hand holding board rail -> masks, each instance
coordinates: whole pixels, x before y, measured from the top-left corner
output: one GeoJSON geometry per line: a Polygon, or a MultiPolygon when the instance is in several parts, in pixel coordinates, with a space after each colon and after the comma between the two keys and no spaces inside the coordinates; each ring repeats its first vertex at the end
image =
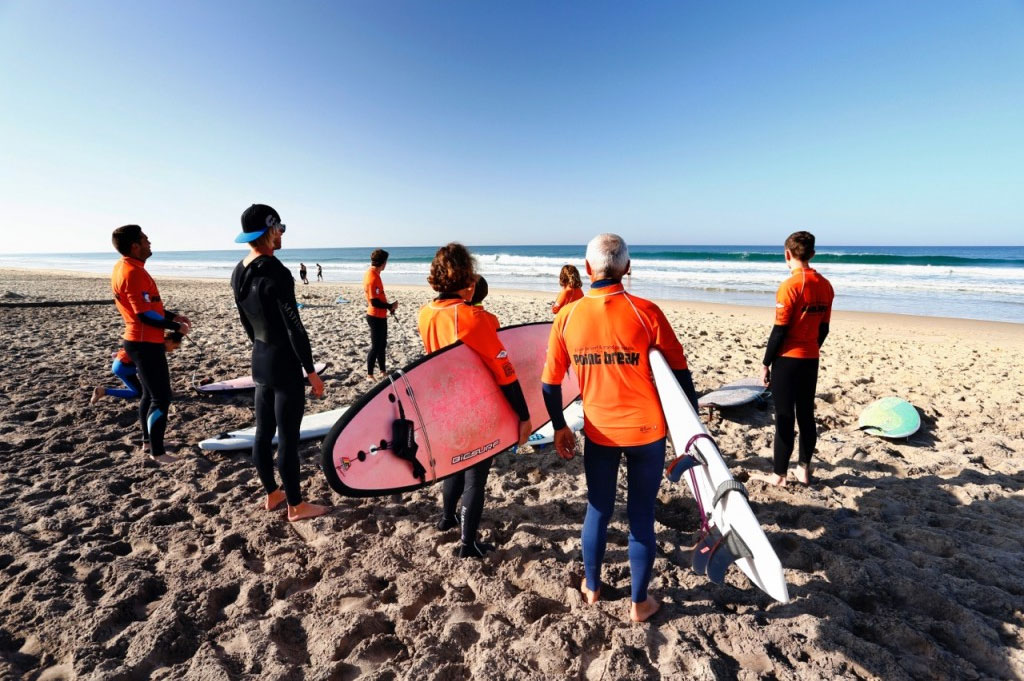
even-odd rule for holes
{"type": "Polygon", "coordinates": [[[707,574],[712,581],[721,583],[729,565],[734,562],[755,585],[783,604],[790,601],[782,565],[749,506],[744,485],[734,480],[718,449],[683,392],[662,354],[652,349],[650,356],[652,371],[677,457],[669,466],[665,474],[675,482],[683,476],[696,500],[702,521],[702,538],[693,554],[693,568],[700,574],[707,574]]]}
{"type": "MultiPolygon", "coordinates": [[[[517,443],[519,419],[508,404],[489,370],[470,347],[457,343],[430,354],[392,374],[357,401],[333,427],[322,445],[321,466],[331,488],[345,496],[375,496],[415,489],[457,473],[517,443]]],[[[551,323],[535,323],[503,328],[497,333],[516,371],[535,427],[542,425],[547,417],[541,389],[541,373],[544,365],[551,323]]],[[[564,406],[569,405],[580,393],[574,373],[562,382],[564,406]]]]}

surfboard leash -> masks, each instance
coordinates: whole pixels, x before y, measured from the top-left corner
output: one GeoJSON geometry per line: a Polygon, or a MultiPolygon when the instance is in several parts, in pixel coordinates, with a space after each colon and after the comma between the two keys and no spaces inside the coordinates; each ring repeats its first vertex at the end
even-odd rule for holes
{"type": "MultiPolygon", "coordinates": [[[[431,484],[437,480],[435,465],[435,461],[427,432],[423,425],[425,422],[421,413],[411,385],[405,373],[401,370],[397,370],[396,373],[402,380],[406,388],[406,391],[411,400],[418,419],[421,426],[420,431],[423,436],[427,452],[431,475],[431,484]]],[[[393,380],[392,385],[394,386],[393,380]]]]}

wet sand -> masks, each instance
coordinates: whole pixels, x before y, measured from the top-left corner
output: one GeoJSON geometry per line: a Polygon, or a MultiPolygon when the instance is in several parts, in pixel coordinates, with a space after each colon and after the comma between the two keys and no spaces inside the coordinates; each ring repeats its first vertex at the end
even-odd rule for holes
{"type": "MultiPolygon", "coordinates": [[[[319,442],[301,447],[306,498],[335,505],[327,517],[295,524],[260,508],[262,490],[245,454],[201,453],[195,445],[203,437],[252,424],[251,397],[198,398],[189,384],[249,373],[249,349],[226,282],[159,279],[167,306],[191,316],[203,353],[187,345],[169,358],[175,394],[167,440],[184,458],[174,466],[156,468],[137,453],[135,404],[111,398],[87,404],[94,385],[118,385],[108,368],[123,325],[114,307],[0,308],[4,353],[0,400],[0,678],[27,679],[819,679],[1010,679],[1024,676],[1024,325],[836,312],[823,355],[817,402],[819,439],[811,487],[771,488],[751,477],[771,470],[772,412],[753,405],[726,412],[711,428],[734,474],[748,485],[752,506],[785,566],[792,602],[776,604],[732,567],[724,585],[714,585],[688,568],[699,527],[698,510],[684,485],[663,482],[656,514],[659,548],[651,590],[664,604],[649,624],[630,624],[625,512],[621,504],[610,529],[602,602],[585,606],[577,590],[581,574],[579,531],[586,505],[581,461],[563,462],[548,448],[498,455],[490,481],[481,534],[499,548],[482,562],[454,558],[457,533],[434,530],[439,488],[368,500],[343,499],[331,492],[317,466],[319,442]],[[907,440],[885,441],[854,430],[862,407],[892,393],[913,402],[922,414],[923,429],[907,440]]],[[[690,360],[698,393],[758,372],[773,310],[702,304],[664,304],[690,360]]],[[[358,286],[323,283],[297,287],[317,360],[328,361],[326,400],[307,403],[307,413],[349,404],[370,386],[364,379],[368,334],[358,286]],[[335,305],[339,293],[356,303],[335,305]]],[[[89,275],[0,270],[0,302],[107,298],[108,279],[89,275]]],[[[392,289],[402,304],[390,326],[389,367],[398,368],[423,354],[415,326],[416,309],[431,297],[425,286],[392,289]]],[[[485,305],[506,324],[548,319],[551,295],[493,291],[485,305]]]]}

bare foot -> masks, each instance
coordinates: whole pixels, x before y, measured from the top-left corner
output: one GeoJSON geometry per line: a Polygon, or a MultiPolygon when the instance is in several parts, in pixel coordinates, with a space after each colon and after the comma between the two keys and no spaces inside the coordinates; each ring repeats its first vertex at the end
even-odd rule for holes
{"type": "Polygon", "coordinates": [[[273,511],[286,501],[286,496],[283,490],[280,488],[268,494],[265,501],[265,509],[268,511],[273,511]]]}
{"type": "Polygon", "coordinates": [[[806,486],[810,483],[810,474],[809,467],[800,465],[798,465],[793,472],[793,474],[797,481],[806,486]]]}
{"type": "Polygon", "coordinates": [[[180,458],[167,454],[156,456],[152,457],[153,461],[159,464],[164,465],[171,464],[177,462],[180,458]]]}
{"type": "Polygon", "coordinates": [[[105,389],[101,386],[97,386],[93,392],[90,400],[90,404],[94,404],[100,400],[106,394],[105,389]]]}
{"type": "Polygon", "coordinates": [[[580,589],[586,602],[589,604],[594,604],[599,601],[600,593],[600,587],[594,590],[590,590],[587,586],[585,577],[581,584],[580,589]]]}
{"type": "Polygon", "coordinates": [[[762,475],[753,475],[753,479],[759,480],[773,486],[783,487],[786,486],[786,477],[773,474],[764,474],[762,475]]]}
{"type": "Polygon", "coordinates": [[[301,502],[296,506],[288,505],[288,518],[289,522],[294,522],[300,520],[312,518],[326,514],[330,509],[330,507],[321,505],[313,504],[305,502],[301,502]]]}
{"type": "Polygon", "coordinates": [[[630,619],[634,622],[643,622],[647,620],[659,610],[660,604],[657,600],[649,595],[646,600],[640,603],[631,603],[630,610],[630,619]]]}

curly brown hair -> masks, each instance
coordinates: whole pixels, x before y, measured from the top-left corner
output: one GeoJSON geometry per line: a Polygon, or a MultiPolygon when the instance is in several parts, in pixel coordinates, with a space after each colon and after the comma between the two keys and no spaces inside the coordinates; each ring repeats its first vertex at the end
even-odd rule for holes
{"type": "Polygon", "coordinates": [[[475,260],[466,247],[456,242],[452,242],[438,249],[431,264],[430,271],[427,281],[434,290],[440,293],[451,293],[459,291],[471,285],[476,277],[475,260]]]}
{"type": "Polygon", "coordinates": [[[564,287],[569,286],[572,288],[582,288],[582,281],[578,269],[572,265],[565,265],[560,269],[559,280],[560,286],[564,287]]]}

